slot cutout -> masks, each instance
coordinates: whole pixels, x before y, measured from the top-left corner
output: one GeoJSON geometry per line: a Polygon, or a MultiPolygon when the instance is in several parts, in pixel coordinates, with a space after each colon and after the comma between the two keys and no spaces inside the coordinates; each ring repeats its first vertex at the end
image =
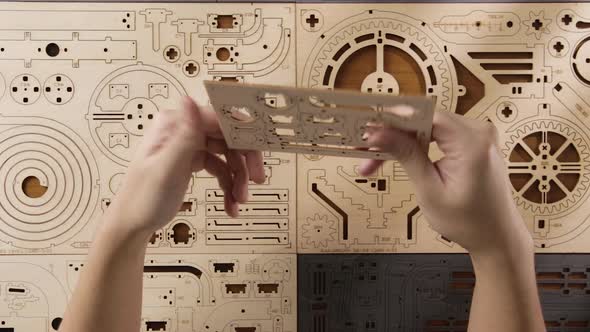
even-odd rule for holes
{"type": "Polygon", "coordinates": [[[275,128],[275,133],[279,136],[289,136],[293,137],[297,135],[296,134],[294,130],[289,128],[275,128]]]}
{"type": "Polygon", "coordinates": [[[229,112],[232,118],[233,119],[240,122],[249,123],[254,121],[254,118],[251,113],[248,107],[240,107],[232,106],[229,112]]]}
{"type": "Polygon", "coordinates": [[[247,284],[225,284],[225,289],[227,294],[246,294],[247,286],[247,284]]]}
{"type": "Polygon", "coordinates": [[[167,326],[167,322],[165,321],[146,321],[146,331],[168,331],[166,330],[167,326]]]}
{"type": "Polygon", "coordinates": [[[259,284],[257,285],[258,289],[258,293],[263,294],[277,294],[279,289],[279,284],[275,283],[271,283],[267,284],[259,284]]]}
{"type": "Polygon", "coordinates": [[[233,263],[213,263],[215,273],[233,273],[235,269],[235,264],[233,263]]]}
{"type": "Polygon", "coordinates": [[[217,28],[222,29],[232,29],[237,22],[234,23],[234,16],[232,15],[218,15],[215,19],[217,27],[217,28]]]}

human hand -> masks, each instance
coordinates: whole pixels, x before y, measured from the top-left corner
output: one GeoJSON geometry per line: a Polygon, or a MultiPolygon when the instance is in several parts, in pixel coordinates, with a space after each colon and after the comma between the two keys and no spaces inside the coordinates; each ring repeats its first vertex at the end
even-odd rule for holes
{"type": "MultiPolygon", "coordinates": [[[[459,244],[471,253],[487,253],[510,250],[517,248],[529,248],[532,252],[532,239],[513,201],[506,166],[498,147],[496,129],[491,123],[470,119],[451,113],[436,112],[434,116],[432,135],[439,148],[445,155],[440,161],[432,162],[426,153],[412,136],[404,132],[389,128],[373,128],[368,134],[368,144],[393,154],[402,165],[415,186],[417,196],[421,209],[432,228],[446,238],[459,244]]],[[[373,173],[383,162],[372,160],[364,162],[360,171],[365,175],[373,173]]]]}
{"type": "Polygon", "coordinates": [[[237,204],[245,202],[248,196],[248,183],[250,179],[257,183],[262,183],[265,178],[261,153],[252,151],[244,152],[228,149],[222,135],[215,113],[201,109],[189,97],[183,99],[181,109],[160,112],[154,126],[147,134],[137,152],[129,168],[125,179],[107,213],[111,218],[104,218],[131,232],[140,232],[148,236],[172,220],[179,210],[193,172],[205,170],[217,178],[225,198],[224,204],[226,213],[231,216],[237,216],[238,212],[237,204]],[[225,161],[221,158],[216,154],[225,154],[225,161]]]}

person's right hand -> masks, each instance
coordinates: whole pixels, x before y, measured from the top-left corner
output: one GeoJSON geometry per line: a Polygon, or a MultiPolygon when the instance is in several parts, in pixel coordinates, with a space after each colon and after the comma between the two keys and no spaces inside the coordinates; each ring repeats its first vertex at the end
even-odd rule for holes
{"type": "MultiPolygon", "coordinates": [[[[421,209],[432,228],[446,238],[459,244],[471,253],[486,253],[524,248],[528,248],[532,251],[532,239],[513,201],[506,166],[498,146],[496,129],[491,123],[470,119],[451,113],[435,112],[432,133],[433,139],[444,154],[443,158],[435,162],[431,161],[415,139],[407,133],[389,128],[377,128],[368,133],[368,143],[381,150],[392,153],[402,165],[415,186],[417,196],[421,209]]],[[[361,169],[361,174],[368,175],[374,172],[383,162],[372,160],[364,163],[361,169]]]]}

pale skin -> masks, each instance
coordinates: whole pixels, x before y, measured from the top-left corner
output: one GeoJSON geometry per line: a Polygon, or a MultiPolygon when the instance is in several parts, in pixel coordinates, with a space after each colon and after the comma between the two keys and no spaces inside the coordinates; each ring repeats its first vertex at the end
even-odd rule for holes
{"type": "MultiPolygon", "coordinates": [[[[265,180],[260,152],[238,152],[227,148],[214,114],[201,109],[187,97],[178,110],[161,113],[155,126],[147,136],[128,171],[126,179],[106,214],[93,242],[93,246],[64,316],[60,332],[124,332],[140,330],[143,270],[147,243],[152,234],[172,220],[181,204],[192,173],[205,169],[216,177],[226,197],[225,208],[229,216],[237,216],[238,204],[246,201],[249,180],[259,184],[265,180]],[[225,154],[225,161],[216,155],[225,154]]],[[[415,185],[421,208],[432,228],[470,252],[477,280],[472,303],[469,327],[470,332],[505,331],[545,331],[535,280],[532,240],[512,200],[504,162],[497,148],[495,131],[491,125],[451,114],[435,113],[433,137],[446,156],[433,164],[409,134],[387,128],[376,128],[368,135],[370,144],[394,155],[402,164],[415,185]]],[[[370,174],[380,166],[380,161],[366,161],[362,168],[363,174],[370,174]]]]}

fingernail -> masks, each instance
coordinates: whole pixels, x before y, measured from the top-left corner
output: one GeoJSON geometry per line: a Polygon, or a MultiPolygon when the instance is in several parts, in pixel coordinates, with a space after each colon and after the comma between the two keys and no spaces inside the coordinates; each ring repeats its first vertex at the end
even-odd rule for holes
{"type": "Polygon", "coordinates": [[[227,209],[226,211],[228,216],[232,217],[233,218],[237,217],[237,215],[235,205],[234,203],[228,203],[227,209]]]}

